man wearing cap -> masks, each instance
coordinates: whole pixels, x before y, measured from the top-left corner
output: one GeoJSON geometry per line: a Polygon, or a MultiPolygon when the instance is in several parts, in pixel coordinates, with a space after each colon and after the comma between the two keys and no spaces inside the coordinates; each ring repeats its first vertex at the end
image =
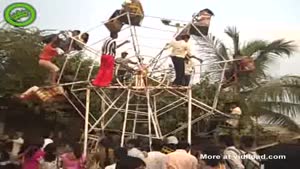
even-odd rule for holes
{"type": "Polygon", "coordinates": [[[166,145],[163,146],[162,151],[163,153],[168,154],[174,152],[176,149],[176,145],[177,145],[179,141],[178,140],[175,136],[170,136],[166,138],[166,145]]]}
{"type": "Polygon", "coordinates": [[[174,86],[183,86],[184,84],[185,66],[185,65],[184,61],[186,56],[192,56],[190,47],[188,43],[189,39],[190,39],[190,35],[186,34],[183,35],[182,34],[179,40],[174,40],[167,44],[166,49],[172,48],[171,54],[171,58],[174,65],[176,77],[173,83],[174,86]]]}
{"type": "Polygon", "coordinates": [[[125,75],[127,71],[131,71],[134,69],[130,67],[129,64],[137,64],[137,62],[134,62],[127,58],[126,58],[128,54],[127,52],[122,52],[121,55],[121,57],[116,59],[116,63],[119,64],[119,68],[117,74],[118,74],[118,78],[123,82],[125,79],[125,75]]]}

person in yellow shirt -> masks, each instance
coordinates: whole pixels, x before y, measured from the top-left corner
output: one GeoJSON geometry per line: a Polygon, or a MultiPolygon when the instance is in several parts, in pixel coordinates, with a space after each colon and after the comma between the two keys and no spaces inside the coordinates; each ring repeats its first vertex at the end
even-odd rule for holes
{"type": "Polygon", "coordinates": [[[188,56],[192,56],[190,47],[188,43],[190,36],[191,35],[185,34],[181,36],[179,40],[174,40],[172,41],[168,44],[167,45],[165,49],[169,49],[170,48],[172,49],[171,53],[171,57],[175,70],[176,77],[173,83],[174,86],[184,86],[185,67],[185,57],[188,56]]]}

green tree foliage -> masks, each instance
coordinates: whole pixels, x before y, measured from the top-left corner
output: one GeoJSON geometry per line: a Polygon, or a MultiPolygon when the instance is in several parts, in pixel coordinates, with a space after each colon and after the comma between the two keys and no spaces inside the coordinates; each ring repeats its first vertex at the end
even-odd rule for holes
{"type": "MultiPolygon", "coordinates": [[[[278,80],[270,78],[269,77],[267,72],[275,68],[271,65],[280,58],[286,58],[291,56],[296,49],[296,47],[293,41],[287,41],[283,39],[279,39],[271,42],[263,40],[255,40],[241,44],[240,39],[240,35],[238,31],[235,27],[229,27],[224,31],[232,40],[233,44],[233,49],[229,49],[222,42],[211,36],[209,37],[208,41],[201,40],[202,50],[207,56],[210,56],[210,61],[218,61],[234,59],[238,56],[248,56],[255,59],[256,70],[251,73],[238,74],[238,84],[233,85],[231,86],[232,90],[223,93],[229,100],[239,102],[242,108],[244,117],[242,118],[243,126],[247,126],[252,123],[251,116],[267,116],[269,124],[275,124],[281,126],[287,127],[292,130],[299,130],[299,127],[293,119],[299,113],[300,105],[300,98],[295,96],[295,95],[299,93],[299,87],[298,77],[292,76],[285,76],[278,80]]],[[[231,69],[234,63],[230,61],[228,69],[231,69]]],[[[216,77],[220,77],[220,73],[217,73],[216,77]]],[[[223,63],[218,66],[223,67],[223,63]]]]}

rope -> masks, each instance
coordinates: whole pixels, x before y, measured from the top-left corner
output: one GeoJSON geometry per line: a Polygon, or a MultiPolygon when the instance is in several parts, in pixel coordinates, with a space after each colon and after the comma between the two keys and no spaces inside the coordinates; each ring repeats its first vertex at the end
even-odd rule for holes
{"type": "Polygon", "coordinates": [[[146,15],[144,17],[152,18],[159,19],[169,20],[174,21],[184,22],[188,23],[190,21],[176,19],[170,19],[156,16],[146,15]]]}
{"type": "Polygon", "coordinates": [[[174,31],[163,29],[155,28],[147,26],[139,26],[142,28],[154,30],[165,32],[176,33],[176,31],[174,31]]]}
{"type": "Polygon", "coordinates": [[[133,29],[134,27],[134,34],[136,41],[136,42],[138,49],[137,48],[138,51],[139,56],[140,54],[140,47],[137,34],[136,32],[136,28],[134,25],[133,29]]]}

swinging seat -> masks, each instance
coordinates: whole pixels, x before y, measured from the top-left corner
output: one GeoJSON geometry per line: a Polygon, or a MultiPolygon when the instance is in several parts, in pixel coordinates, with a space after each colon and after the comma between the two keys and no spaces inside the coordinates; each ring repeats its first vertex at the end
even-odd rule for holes
{"type": "Polygon", "coordinates": [[[140,24],[144,18],[144,13],[142,7],[143,6],[139,3],[127,3],[124,5],[124,9],[123,13],[129,12],[130,23],[127,15],[122,15],[124,16],[120,17],[120,20],[122,23],[129,24],[136,26],[140,26],[140,24]]]}
{"type": "Polygon", "coordinates": [[[109,21],[105,23],[105,25],[110,32],[116,33],[120,32],[123,26],[122,22],[118,19],[120,18],[115,18],[120,15],[120,10],[116,10],[109,19],[109,21]]]}
{"type": "Polygon", "coordinates": [[[190,28],[190,34],[197,36],[203,36],[201,35],[207,36],[208,34],[210,24],[211,20],[212,15],[213,17],[213,12],[208,9],[203,9],[205,10],[202,10],[195,16],[193,20],[193,24],[190,28]],[[200,32],[202,33],[199,33],[200,32]]]}
{"type": "Polygon", "coordinates": [[[57,97],[62,96],[64,95],[64,91],[62,87],[60,86],[54,86],[56,87],[46,88],[40,88],[36,91],[35,92],[35,96],[36,94],[37,98],[44,102],[50,102],[56,100],[57,97]]]}

